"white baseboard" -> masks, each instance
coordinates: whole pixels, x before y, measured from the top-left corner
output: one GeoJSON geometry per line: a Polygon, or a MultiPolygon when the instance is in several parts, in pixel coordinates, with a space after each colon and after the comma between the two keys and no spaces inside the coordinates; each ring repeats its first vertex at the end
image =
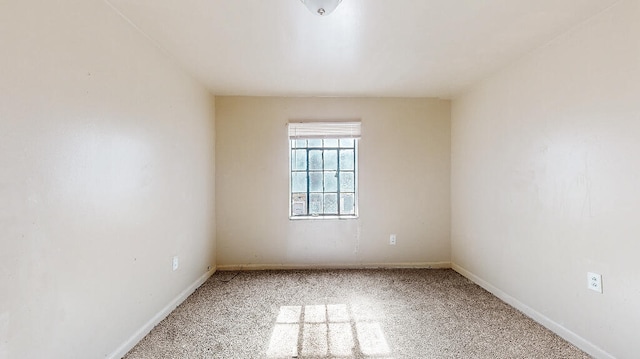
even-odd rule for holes
{"type": "Polygon", "coordinates": [[[411,262],[407,263],[362,263],[352,264],[336,263],[314,264],[237,264],[217,265],[217,271],[234,271],[271,270],[292,270],[315,269],[394,269],[427,268],[432,269],[447,268],[451,268],[451,262],[411,262]]]}
{"type": "Polygon", "coordinates": [[[599,359],[615,359],[615,357],[605,351],[589,341],[563,326],[511,296],[479,277],[458,265],[452,262],[451,268],[457,272],[480,286],[511,306],[517,309],[530,318],[547,328],[561,337],[592,356],[599,359]]]}
{"type": "Polygon", "coordinates": [[[159,323],[164,319],[178,306],[185,300],[211,276],[216,272],[215,266],[213,269],[205,273],[189,286],[185,289],[140,328],[127,340],[113,352],[106,357],[109,359],[120,359],[129,351],[159,323]]]}

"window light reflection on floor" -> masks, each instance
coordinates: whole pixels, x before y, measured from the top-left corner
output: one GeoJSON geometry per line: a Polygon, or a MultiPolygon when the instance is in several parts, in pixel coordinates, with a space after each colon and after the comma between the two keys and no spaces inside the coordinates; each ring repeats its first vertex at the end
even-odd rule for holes
{"type": "Polygon", "coordinates": [[[276,320],[267,351],[267,357],[272,358],[289,358],[296,357],[300,354],[304,357],[324,357],[328,355],[338,358],[345,358],[357,355],[374,358],[385,357],[391,353],[381,326],[370,306],[362,305],[355,305],[351,308],[345,304],[332,304],[328,305],[281,306],[276,320]]]}

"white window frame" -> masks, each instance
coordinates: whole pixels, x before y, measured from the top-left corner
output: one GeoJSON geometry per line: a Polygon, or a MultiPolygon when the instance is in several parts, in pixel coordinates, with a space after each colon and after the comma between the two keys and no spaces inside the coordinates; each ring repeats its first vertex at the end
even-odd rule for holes
{"type": "MultiPolygon", "coordinates": [[[[334,121],[330,122],[324,121],[297,121],[288,123],[289,161],[288,171],[289,185],[288,197],[289,207],[289,218],[293,220],[308,219],[357,219],[359,216],[358,196],[359,197],[359,167],[358,163],[359,151],[359,142],[361,130],[361,126],[360,121],[334,121]],[[296,170],[292,169],[292,153],[297,148],[293,146],[295,140],[327,140],[354,139],[354,192],[346,192],[354,194],[354,214],[309,214],[308,211],[310,205],[309,196],[312,192],[310,191],[308,182],[305,192],[299,193],[306,193],[307,197],[304,203],[306,206],[304,214],[294,215],[293,180],[293,174],[296,170]]],[[[340,212],[341,205],[340,200],[340,188],[338,188],[336,193],[338,197],[337,200],[338,212],[340,212]]],[[[310,147],[304,147],[308,152],[310,147]]],[[[352,172],[349,170],[344,170],[344,172],[352,172]]],[[[339,167],[336,172],[341,172],[339,167]]],[[[307,173],[309,164],[307,163],[307,173]]]]}

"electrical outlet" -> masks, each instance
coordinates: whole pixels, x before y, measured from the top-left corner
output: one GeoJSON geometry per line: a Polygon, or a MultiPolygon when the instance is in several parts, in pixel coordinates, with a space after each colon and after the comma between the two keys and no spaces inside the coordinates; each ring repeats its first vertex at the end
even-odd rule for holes
{"type": "Polygon", "coordinates": [[[391,234],[389,240],[389,244],[392,245],[396,245],[396,234],[391,234]]]}
{"type": "Polygon", "coordinates": [[[603,293],[602,286],[602,279],[601,275],[596,273],[589,272],[587,273],[588,283],[588,289],[601,293],[603,293]]]}
{"type": "Polygon", "coordinates": [[[178,269],[179,265],[179,260],[178,256],[174,256],[172,262],[172,267],[173,271],[176,271],[178,269]]]}

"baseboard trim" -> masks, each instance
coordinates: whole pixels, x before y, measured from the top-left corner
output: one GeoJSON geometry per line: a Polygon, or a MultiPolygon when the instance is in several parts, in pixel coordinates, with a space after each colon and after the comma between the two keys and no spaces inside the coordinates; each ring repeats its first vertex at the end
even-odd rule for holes
{"type": "Polygon", "coordinates": [[[128,339],[113,352],[106,357],[109,359],[120,359],[128,352],[158,324],[164,319],[178,306],[185,300],[212,275],[216,272],[215,266],[213,269],[205,273],[185,289],[140,328],[128,339]]]}
{"type": "Polygon", "coordinates": [[[483,288],[532,319],[592,356],[599,359],[614,359],[616,358],[594,344],[546,316],[509,295],[473,273],[454,263],[451,263],[451,268],[457,272],[483,288]]]}
{"type": "Polygon", "coordinates": [[[338,263],[316,264],[235,264],[217,265],[217,271],[247,271],[270,270],[294,270],[317,269],[409,269],[413,268],[418,269],[432,269],[451,268],[451,262],[424,262],[390,263],[357,263],[353,264],[338,263]]]}

